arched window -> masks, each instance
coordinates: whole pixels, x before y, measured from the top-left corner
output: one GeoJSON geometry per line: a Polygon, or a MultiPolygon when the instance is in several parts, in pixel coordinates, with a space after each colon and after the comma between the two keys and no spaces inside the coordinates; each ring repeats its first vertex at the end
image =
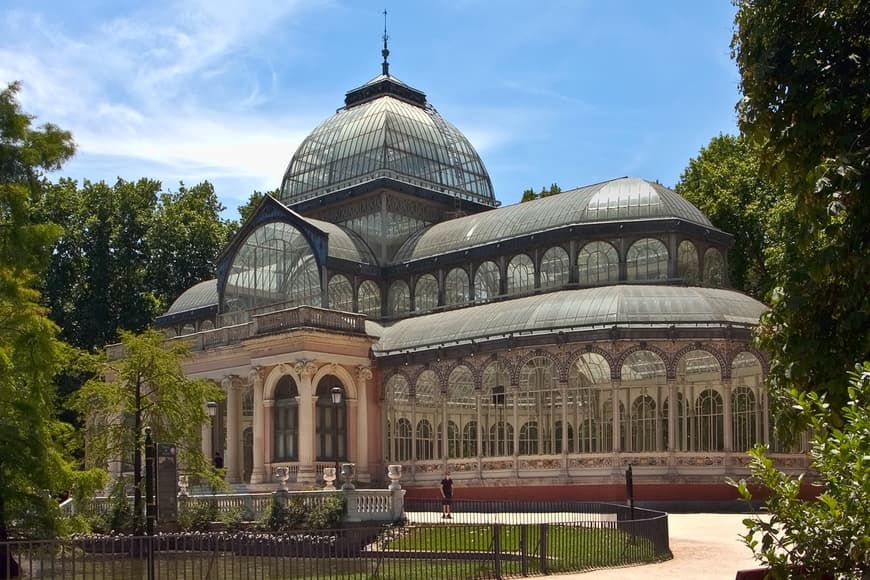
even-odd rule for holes
{"type": "Polygon", "coordinates": [[[652,451],[656,451],[656,436],[657,432],[656,425],[656,408],[655,401],[648,395],[643,395],[636,398],[632,404],[631,419],[631,451],[635,452],[652,451]]]}
{"type": "Polygon", "coordinates": [[[425,274],[418,279],[415,288],[414,304],[416,312],[427,312],[433,310],[438,304],[438,284],[434,275],[430,274],[425,274]]]}
{"type": "Polygon", "coordinates": [[[243,322],[248,320],[250,309],[263,312],[301,305],[321,306],[320,270],[313,253],[302,232],[287,223],[271,222],[258,227],[245,240],[239,248],[230,266],[223,297],[223,312],[226,320],[233,322],[243,322]]]}
{"type": "Polygon", "coordinates": [[[481,263],[475,273],[474,283],[475,285],[475,300],[479,302],[491,300],[499,296],[500,290],[500,274],[498,266],[493,261],[489,261],[481,263]]]}
{"type": "Polygon", "coordinates": [[[718,359],[709,352],[702,350],[692,350],[682,355],[677,362],[677,388],[685,396],[686,408],[690,411],[694,411],[694,415],[686,418],[685,440],[678,434],[682,428],[683,419],[677,424],[678,440],[676,444],[676,449],[683,449],[694,451],[714,450],[703,446],[710,442],[702,443],[699,439],[699,418],[697,412],[700,393],[720,386],[722,381],[722,371],[718,359]]]}
{"type": "Polygon", "coordinates": [[[563,396],[558,380],[558,370],[555,363],[547,357],[534,357],[523,366],[520,372],[519,387],[516,393],[516,402],[520,424],[534,422],[534,435],[543,437],[533,445],[535,452],[552,453],[555,446],[555,434],[554,425],[556,420],[562,418],[563,396]]]}
{"type": "Polygon", "coordinates": [[[510,382],[510,377],[505,367],[499,360],[495,360],[485,367],[483,374],[483,390],[481,397],[482,436],[486,439],[482,449],[482,454],[488,457],[499,456],[513,453],[513,446],[512,431],[506,423],[508,417],[512,417],[512,402],[507,401],[510,382]]]}
{"type": "Polygon", "coordinates": [[[695,283],[699,281],[699,260],[698,251],[694,243],[688,240],[682,240],[679,244],[678,251],[677,275],[687,283],[695,283]]]}
{"type": "Polygon", "coordinates": [[[739,452],[745,452],[759,442],[758,438],[756,401],[753,393],[748,387],[739,387],[732,392],[732,436],[733,440],[732,449],[739,452]]]}
{"type": "Polygon", "coordinates": [[[540,285],[541,289],[558,288],[563,286],[568,282],[569,276],[569,260],[568,253],[562,247],[556,246],[546,251],[541,260],[540,285]]]}
{"type": "Polygon", "coordinates": [[[688,412],[687,403],[682,393],[677,392],[674,404],[669,396],[662,405],[663,436],[664,438],[663,442],[665,449],[679,451],[689,451],[688,426],[688,412]],[[670,440],[670,429],[669,425],[671,420],[675,421],[674,432],[675,432],[673,444],[670,440]]]}
{"type": "Polygon", "coordinates": [[[407,418],[412,415],[412,408],[409,384],[404,376],[397,374],[387,380],[384,390],[388,423],[393,429],[387,428],[387,456],[390,461],[405,461],[411,459],[411,440],[410,423],[408,422],[407,439],[398,432],[403,421],[407,422],[407,418]]]}
{"type": "Polygon", "coordinates": [[[538,425],[536,421],[528,421],[521,426],[519,436],[519,455],[534,455],[538,454],[538,425]]]}
{"type": "Polygon", "coordinates": [[[630,448],[622,448],[627,451],[652,451],[664,449],[664,437],[657,416],[657,401],[663,400],[667,392],[667,376],[665,364],[659,355],[649,350],[640,350],[631,353],[626,357],[621,369],[620,398],[627,403],[629,413],[628,424],[630,448]],[[641,429],[640,433],[634,430],[641,429]]]}
{"type": "Polygon", "coordinates": [[[461,457],[461,444],[459,427],[454,421],[448,421],[447,443],[448,451],[448,458],[454,458],[461,457]]]}
{"type": "MultiPolygon", "coordinates": [[[[448,422],[463,425],[474,420],[477,416],[476,399],[472,372],[467,366],[461,365],[453,369],[448,377],[447,398],[447,404],[448,422]]],[[[449,453],[459,452],[459,448],[448,447],[449,453]]],[[[467,457],[476,457],[476,450],[474,455],[463,455],[467,457]]],[[[459,457],[459,455],[450,455],[450,457],[459,457]]],[[[474,436],[476,437],[476,430],[474,436]]]]}
{"type": "Polygon", "coordinates": [[[353,312],[353,290],[350,281],[343,274],[333,274],[330,278],[327,286],[328,304],[331,309],[349,312],[353,312]]]}
{"type": "Polygon", "coordinates": [[[469,280],[467,272],[461,268],[453,268],[448,273],[445,279],[445,304],[450,305],[466,304],[469,300],[469,280]]]}
{"type": "MultiPolygon", "coordinates": [[[[614,408],[612,399],[607,399],[602,405],[603,427],[601,433],[601,448],[607,452],[616,450],[613,438],[613,414],[614,408]]],[[[626,435],[625,406],[620,400],[617,405],[617,409],[619,420],[619,433],[618,450],[626,450],[626,435]]]]}
{"type": "Polygon", "coordinates": [[[411,424],[409,420],[405,418],[401,418],[397,423],[396,440],[396,446],[397,450],[396,457],[397,461],[411,461],[412,431],[411,424]]]}
{"type": "Polygon", "coordinates": [[[358,311],[363,314],[372,319],[380,318],[381,310],[380,290],[377,284],[371,280],[365,280],[360,284],[358,292],[358,311]]]}
{"type": "MultiPolygon", "coordinates": [[[[554,453],[561,454],[565,448],[562,443],[563,435],[563,422],[558,420],[555,424],[555,446],[554,453]]],[[[567,426],[567,453],[575,453],[575,446],[574,431],[570,422],[567,426]]]]}
{"type": "Polygon", "coordinates": [[[462,453],[461,457],[472,458],[477,456],[479,447],[478,444],[478,425],[477,421],[471,421],[466,423],[462,432],[462,453]]]}
{"type": "Polygon", "coordinates": [[[433,458],[433,433],[431,423],[427,420],[423,419],[418,422],[416,434],[416,450],[415,459],[419,461],[422,460],[429,460],[433,458]]]}
{"type": "Polygon", "coordinates": [[[408,285],[404,280],[396,280],[390,284],[387,297],[387,310],[389,315],[398,315],[410,312],[410,293],[408,285]]]}
{"type": "Polygon", "coordinates": [[[627,280],[662,280],[668,278],[668,253],[665,244],[658,239],[650,238],[644,238],[631,245],[626,255],[627,280]]]}
{"type": "Polygon", "coordinates": [[[273,413],[274,425],[274,461],[294,461],[298,459],[298,427],[298,399],[299,395],[296,383],[291,376],[282,376],[275,388],[273,413]]]}
{"type": "Polygon", "coordinates": [[[534,265],[530,257],[525,254],[518,254],[511,259],[507,269],[507,293],[512,295],[531,292],[534,288],[534,265]]]}
{"type": "Polygon", "coordinates": [[[596,241],[585,244],[578,254],[579,284],[584,285],[592,285],[605,284],[619,281],[619,259],[617,251],[611,244],[600,241],[596,241]]]}
{"type": "Polygon", "coordinates": [[[698,446],[697,451],[722,451],[724,447],[724,437],[723,430],[724,422],[722,397],[716,390],[708,389],[700,393],[697,399],[695,412],[698,446]]]}
{"type": "Polygon", "coordinates": [[[704,280],[705,284],[716,287],[722,287],[725,282],[725,268],[724,259],[721,252],[715,248],[709,248],[705,251],[704,258],[704,280]]]}
{"type": "Polygon", "coordinates": [[[597,353],[584,353],[569,367],[568,380],[568,416],[571,421],[580,426],[577,450],[582,453],[592,453],[611,452],[610,448],[601,448],[603,426],[602,417],[602,393],[609,394],[611,386],[611,375],[610,366],[605,358],[597,353]]]}

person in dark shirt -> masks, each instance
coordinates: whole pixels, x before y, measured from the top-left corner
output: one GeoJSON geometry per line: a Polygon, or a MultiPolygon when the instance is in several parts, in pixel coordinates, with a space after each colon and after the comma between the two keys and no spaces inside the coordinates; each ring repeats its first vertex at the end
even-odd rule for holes
{"type": "Polygon", "coordinates": [[[452,519],[451,513],[451,509],[453,494],[453,482],[449,471],[447,471],[444,478],[440,483],[440,491],[442,499],[442,518],[452,519]]]}

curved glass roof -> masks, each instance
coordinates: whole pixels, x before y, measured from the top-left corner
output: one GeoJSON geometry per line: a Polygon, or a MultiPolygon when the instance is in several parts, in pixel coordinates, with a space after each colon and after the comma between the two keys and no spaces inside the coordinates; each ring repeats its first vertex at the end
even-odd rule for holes
{"type": "Polygon", "coordinates": [[[489,244],[497,241],[578,224],[665,218],[678,218],[712,229],[716,229],[703,213],[677,193],[656,183],[633,177],[625,177],[564,192],[537,200],[513,205],[439,223],[434,225],[408,240],[392,259],[396,263],[414,260],[489,244]]]}
{"type": "Polygon", "coordinates": [[[216,278],[199,283],[184,291],[173,303],[164,315],[164,316],[187,311],[218,304],[217,285],[216,278]]]}
{"type": "Polygon", "coordinates": [[[383,356],[399,352],[494,338],[505,338],[510,335],[521,336],[617,326],[717,326],[725,324],[755,325],[766,308],[763,304],[739,292],[721,289],[694,287],[636,285],[618,285],[555,292],[470,307],[401,320],[384,329],[380,342],[373,347],[375,354],[383,356]]]}
{"type": "Polygon", "coordinates": [[[391,77],[385,77],[372,86],[380,87],[370,99],[348,105],[315,129],[300,145],[288,166],[281,185],[281,201],[288,206],[363,182],[382,177],[387,177],[493,207],[497,205],[489,176],[479,156],[464,135],[429,106],[403,98],[402,88],[407,87],[391,77]]]}
{"type": "Polygon", "coordinates": [[[310,218],[303,218],[304,220],[328,234],[328,256],[367,264],[376,264],[377,262],[370,248],[360,236],[354,232],[336,224],[310,218]]]}

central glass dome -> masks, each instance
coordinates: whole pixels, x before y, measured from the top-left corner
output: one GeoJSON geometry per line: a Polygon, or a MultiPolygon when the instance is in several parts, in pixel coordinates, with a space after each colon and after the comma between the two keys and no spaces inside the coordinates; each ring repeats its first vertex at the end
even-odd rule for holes
{"type": "Polygon", "coordinates": [[[465,136],[427,104],[424,94],[388,75],[379,75],[364,85],[347,93],[344,107],[314,130],[302,143],[294,155],[285,173],[281,188],[281,201],[288,206],[378,178],[388,178],[491,207],[497,207],[490,178],[479,156],[465,136]]]}

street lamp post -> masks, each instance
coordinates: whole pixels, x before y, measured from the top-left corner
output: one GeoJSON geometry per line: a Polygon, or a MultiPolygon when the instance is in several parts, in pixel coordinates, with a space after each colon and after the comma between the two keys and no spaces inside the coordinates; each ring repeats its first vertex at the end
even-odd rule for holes
{"type": "Polygon", "coordinates": [[[217,411],[218,403],[214,401],[208,401],[206,405],[208,414],[210,421],[211,458],[213,466],[217,468],[223,466],[218,464],[218,453],[216,441],[215,424],[215,419],[217,411]]]}
{"type": "Polygon", "coordinates": [[[331,400],[334,410],[334,428],[335,432],[334,439],[334,445],[336,472],[336,481],[338,481],[341,476],[339,461],[339,412],[339,408],[342,403],[343,395],[343,390],[339,386],[335,386],[330,389],[331,400]]]}

